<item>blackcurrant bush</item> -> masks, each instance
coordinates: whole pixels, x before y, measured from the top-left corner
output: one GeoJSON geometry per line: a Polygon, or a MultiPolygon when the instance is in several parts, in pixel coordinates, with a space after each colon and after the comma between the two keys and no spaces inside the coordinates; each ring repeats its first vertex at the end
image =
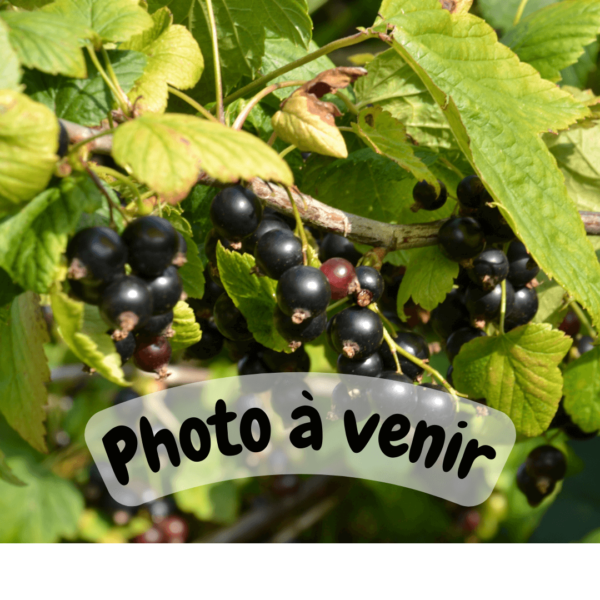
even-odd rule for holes
{"type": "Polygon", "coordinates": [[[75,299],[91,305],[99,305],[102,299],[102,295],[108,284],[102,283],[86,283],[86,281],[70,279],[69,284],[70,288],[69,295],[75,299]]]}
{"type": "Polygon", "coordinates": [[[368,377],[377,377],[383,372],[383,363],[379,353],[375,352],[374,353],[366,357],[354,360],[348,358],[342,354],[339,355],[337,361],[337,372],[343,375],[352,375],[368,377]]]}
{"type": "Polygon", "coordinates": [[[163,336],[150,336],[140,335],[137,339],[136,349],[133,358],[135,366],[144,372],[155,372],[160,379],[165,379],[168,375],[168,371],[167,367],[171,356],[171,347],[167,339],[163,336]]]}
{"type": "Polygon", "coordinates": [[[105,322],[114,328],[113,339],[121,339],[138,327],[142,327],[152,314],[153,310],[151,294],[145,282],[140,278],[133,276],[123,276],[107,286],[103,293],[99,307],[101,315],[105,322]]]}
{"type": "Polygon", "coordinates": [[[128,249],[128,261],[132,269],[137,275],[148,278],[157,277],[170,265],[177,252],[179,245],[178,234],[168,220],[155,216],[145,216],[132,221],[123,232],[122,238],[128,249]]]}
{"type": "Polygon", "coordinates": [[[177,230],[178,246],[177,251],[175,256],[172,262],[177,268],[184,266],[187,262],[187,256],[186,258],[188,248],[187,243],[183,235],[177,230]]]}
{"type": "Polygon", "coordinates": [[[535,261],[529,255],[523,243],[517,240],[510,244],[507,254],[510,265],[508,280],[516,287],[523,287],[535,278],[538,274],[540,269],[535,261]]]}
{"type": "Polygon", "coordinates": [[[303,346],[291,353],[277,352],[271,349],[266,349],[263,353],[263,360],[272,372],[309,372],[311,363],[310,358],[303,346]]]}
{"type": "Polygon", "coordinates": [[[321,265],[320,270],[324,273],[328,280],[331,288],[331,300],[339,300],[344,298],[358,290],[358,283],[354,267],[350,262],[343,258],[330,258],[321,265]]]}
{"type": "Polygon", "coordinates": [[[294,349],[298,348],[303,344],[311,341],[319,337],[325,330],[327,326],[327,319],[325,311],[310,319],[305,320],[300,323],[295,323],[292,318],[285,314],[276,306],[274,314],[274,320],[275,326],[280,335],[288,342],[290,347],[294,349]]]}
{"type": "Polygon", "coordinates": [[[417,407],[417,389],[410,378],[405,375],[397,373],[394,371],[384,371],[379,375],[379,379],[383,381],[371,389],[371,395],[375,411],[384,419],[393,414],[400,414],[409,415],[413,413],[417,407]]]}
{"type": "Polygon", "coordinates": [[[372,303],[378,302],[382,296],[385,288],[384,280],[380,272],[375,268],[367,266],[360,266],[356,268],[356,277],[360,288],[354,294],[354,299],[359,306],[365,307],[372,303]]]}
{"type": "Polygon", "coordinates": [[[446,345],[446,352],[450,361],[453,362],[454,358],[458,355],[463,345],[479,337],[485,337],[486,333],[480,329],[472,327],[464,327],[453,332],[448,338],[446,345]]]}
{"type": "Polygon", "coordinates": [[[506,314],[505,325],[505,331],[509,331],[519,326],[529,323],[537,313],[539,304],[536,290],[525,287],[514,291],[514,300],[512,310],[506,314]]]}
{"type": "Polygon", "coordinates": [[[532,478],[537,479],[544,477],[556,482],[561,480],[565,477],[567,469],[567,463],[565,455],[558,449],[549,445],[544,445],[536,448],[528,455],[525,464],[527,472],[532,478]]]}
{"type": "Polygon", "coordinates": [[[125,364],[133,355],[135,351],[136,345],[136,340],[134,335],[131,331],[126,337],[120,340],[115,340],[114,342],[115,348],[121,359],[121,365],[125,364]]]}
{"type": "Polygon", "coordinates": [[[248,329],[247,322],[243,315],[226,293],[222,293],[214,307],[214,321],[218,329],[223,336],[233,341],[239,341],[250,340],[252,335],[248,329]]]}
{"type": "Polygon", "coordinates": [[[163,335],[166,337],[173,337],[174,333],[171,327],[174,317],[173,311],[168,312],[150,317],[143,326],[136,330],[137,331],[142,334],[157,335],[163,335]]]}
{"type": "Polygon", "coordinates": [[[61,158],[67,155],[69,143],[69,138],[68,133],[64,125],[60,119],[59,122],[59,133],[57,155],[61,158]]]}
{"type": "Polygon", "coordinates": [[[472,267],[467,270],[470,279],[477,285],[485,290],[491,290],[507,278],[509,271],[509,263],[506,255],[501,250],[493,249],[486,249],[474,259],[472,267]]]}
{"type": "Polygon", "coordinates": [[[594,344],[594,340],[589,336],[582,336],[577,342],[576,346],[579,354],[582,355],[593,350],[595,348],[594,344]]]}
{"type": "Polygon", "coordinates": [[[455,331],[458,329],[469,326],[469,313],[463,302],[464,298],[461,290],[455,288],[449,292],[443,302],[434,309],[431,313],[430,322],[434,330],[441,338],[446,339],[455,331]]]}
{"type": "Polygon", "coordinates": [[[117,233],[108,227],[91,227],[79,231],[70,241],[67,247],[67,258],[69,262],[68,276],[73,279],[89,282],[108,282],[116,276],[124,273],[124,267],[127,260],[127,248],[117,233]]]}
{"type": "Polygon", "coordinates": [[[431,211],[441,208],[445,203],[447,199],[447,190],[444,184],[438,180],[440,187],[439,194],[436,190],[434,186],[426,181],[417,182],[414,187],[412,193],[414,201],[418,208],[420,208],[431,211]]]}
{"type": "Polygon", "coordinates": [[[528,474],[525,462],[519,466],[516,479],[519,490],[525,495],[530,506],[535,507],[539,506],[543,500],[553,492],[555,487],[555,482],[544,482],[544,484],[548,483],[548,485],[543,485],[541,491],[540,489],[539,482],[528,474]]]}
{"type": "Polygon", "coordinates": [[[264,234],[259,240],[254,253],[256,264],[262,273],[273,279],[278,280],[289,269],[296,266],[302,265],[303,261],[302,242],[291,231],[282,229],[274,229],[264,234]]]}
{"type": "Polygon", "coordinates": [[[578,334],[580,330],[581,324],[577,315],[573,312],[568,312],[559,326],[559,330],[563,331],[567,335],[574,338],[578,334]]]}
{"type": "Polygon", "coordinates": [[[238,185],[223,190],[213,198],[210,208],[210,218],[214,228],[220,236],[238,243],[243,238],[252,234],[258,227],[262,214],[262,207],[260,201],[253,192],[238,185]]]}
{"type": "Polygon", "coordinates": [[[224,338],[213,322],[203,319],[198,320],[202,334],[200,341],[193,345],[187,348],[186,353],[187,358],[202,360],[207,360],[213,358],[219,354],[223,348],[224,338]]]}
{"type": "Polygon", "coordinates": [[[498,208],[484,204],[477,212],[477,219],[483,231],[488,243],[502,243],[514,239],[514,233],[502,215],[498,208]]]}
{"type": "Polygon", "coordinates": [[[492,199],[478,176],[474,175],[470,175],[461,180],[457,187],[457,198],[462,206],[472,209],[479,209],[488,201],[492,199]]]}
{"type": "Polygon", "coordinates": [[[343,419],[345,412],[349,410],[353,412],[357,423],[367,418],[371,413],[371,408],[368,395],[365,391],[354,389],[348,389],[348,387],[343,381],[337,384],[332,393],[332,405],[331,414],[334,419],[343,419]]]}
{"type": "Polygon", "coordinates": [[[438,234],[438,240],[444,252],[450,260],[461,261],[471,259],[480,254],[484,248],[485,242],[483,231],[478,222],[474,219],[470,217],[456,217],[448,220],[441,227],[438,234]]]}
{"type": "Polygon", "coordinates": [[[350,359],[356,360],[365,358],[379,349],[383,340],[383,325],[379,316],[369,309],[352,306],[343,310],[334,316],[331,332],[331,342],[334,350],[350,359]]]}
{"type": "Polygon", "coordinates": [[[291,230],[287,223],[281,219],[276,217],[269,217],[263,216],[263,218],[255,231],[249,236],[244,239],[242,245],[243,251],[254,255],[254,254],[258,240],[260,239],[267,233],[274,230],[279,230],[291,232],[291,230]]]}
{"type": "MultiPolygon", "coordinates": [[[[430,354],[428,345],[424,337],[411,332],[399,332],[394,341],[406,351],[417,358],[424,360],[429,359],[430,354]]],[[[414,380],[423,373],[423,369],[412,362],[408,359],[397,353],[397,357],[403,374],[414,380]]],[[[396,366],[393,354],[388,345],[384,342],[379,351],[383,360],[385,369],[396,371],[396,366]]]]}
{"type": "MultiPolygon", "coordinates": [[[[467,289],[465,296],[465,304],[473,321],[490,321],[496,318],[500,313],[502,294],[502,285],[498,284],[490,291],[483,290],[472,283],[467,289]]],[[[514,306],[514,291],[510,282],[505,281],[506,293],[506,314],[510,313],[514,306]]]]}
{"type": "Polygon", "coordinates": [[[347,260],[355,266],[362,255],[355,247],[353,243],[343,236],[337,235],[329,232],[323,239],[319,249],[319,259],[323,262],[331,258],[343,258],[347,260]]]}
{"type": "Polygon", "coordinates": [[[331,291],[329,283],[325,275],[318,269],[308,266],[295,266],[285,272],[278,281],[276,292],[277,303],[282,312],[291,317],[294,322],[298,324],[325,311],[331,298],[331,291]]]}
{"type": "Polygon", "coordinates": [[[456,414],[456,405],[454,400],[444,387],[437,384],[430,383],[420,384],[419,388],[427,388],[429,391],[420,393],[418,398],[420,412],[425,420],[429,423],[433,422],[442,426],[448,426],[454,421],[456,414]]]}

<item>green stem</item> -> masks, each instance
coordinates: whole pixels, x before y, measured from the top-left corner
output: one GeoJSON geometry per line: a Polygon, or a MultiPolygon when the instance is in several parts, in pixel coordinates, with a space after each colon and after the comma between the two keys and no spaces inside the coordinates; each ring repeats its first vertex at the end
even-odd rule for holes
{"type": "Polygon", "coordinates": [[[129,111],[130,102],[127,96],[121,87],[115,72],[110,61],[110,59],[106,50],[103,46],[101,52],[106,65],[106,71],[119,95],[120,101],[123,105],[127,106],[129,111]]]}
{"type": "Polygon", "coordinates": [[[521,0],[521,1],[518,8],[513,22],[513,26],[516,26],[520,21],[524,11],[528,2],[528,0],[521,0]]]}
{"type": "Polygon", "coordinates": [[[373,310],[381,319],[384,324],[391,332],[394,337],[397,337],[397,332],[394,326],[380,310],[376,303],[371,304],[373,310]]]}
{"type": "Polygon", "coordinates": [[[90,165],[93,171],[97,173],[102,175],[106,175],[110,176],[119,181],[132,190],[137,199],[139,208],[143,208],[143,203],[141,195],[137,186],[128,177],[124,175],[112,168],[103,166],[95,165],[90,165]]]}
{"type": "Polygon", "coordinates": [[[101,64],[91,43],[87,43],[86,47],[93,63],[96,68],[104,81],[111,91],[115,99],[119,105],[124,114],[128,115],[128,106],[122,104],[121,99],[119,92],[115,87],[112,81],[105,71],[101,64]]]}
{"type": "Polygon", "coordinates": [[[97,139],[103,137],[107,135],[111,135],[115,131],[112,129],[107,129],[102,131],[95,135],[80,141],[72,146],[68,152],[72,153],[76,152],[80,148],[97,139]]]}
{"type": "Polygon", "coordinates": [[[344,304],[348,302],[348,298],[346,297],[332,304],[327,307],[326,312],[330,312],[330,311],[335,309],[344,304]]]}
{"type": "Polygon", "coordinates": [[[288,154],[297,148],[296,147],[295,145],[290,145],[279,154],[280,157],[283,158],[288,154]]]}
{"type": "Polygon", "coordinates": [[[597,335],[590,322],[587,316],[581,307],[575,301],[570,304],[570,306],[573,310],[577,316],[580,322],[588,334],[593,340],[597,340],[597,335]]]}
{"type": "Polygon", "coordinates": [[[289,198],[292,205],[294,215],[296,222],[296,228],[300,236],[302,243],[302,249],[304,260],[304,264],[306,265],[308,261],[307,256],[308,242],[304,228],[297,206],[290,188],[286,186],[285,188],[287,192],[289,198]]]}
{"type": "Polygon", "coordinates": [[[354,133],[356,134],[357,133],[352,127],[342,126],[338,126],[338,130],[343,131],[354,133]]]}
{"type": "Polygon", "coordinates": [[[126,223],[130,221],[120,205],[113,205],[113,201],[96,173],[90,167],[89,162],[84,168],[100,192],[104,195],[107,200],[109,211],[109,218],[111,227],[115,227],[114,217],[113,212],[113,208],[117,207],[117,209],[121,214],[126,223]]]}
{"type": "Polygon", "coordinates": [[[313,52],[308,54],[303,57],[285,65],[254,81],[224,99],[225,105],[229,104],[237,99],[245,96],[257,89],[259,89],[274,79],[287,73],[297,68],[313,61],[338,49],[354,45],[366,40],[382,36],[379,34],[365,30],[353,35],[330,43],[313,52]]]}
{"type": "Polygon", "coordinates": [[[351,112],[356,115],[360,114],[358,109],[346,95],[339,90],[338,89],[335,93],[336,96],[342,100],[350,112],[351,112]]]}
{"type": "Polygon", "coordinates": [[[395,362],[396,368],[396,372],[402,374],[402,370],[399,361],[395,347],[395,343],[393,339],[390,335],[388,331],[384,327],[384,338],[393,356],[395,362]]]}
{"type": "Polygon", "coordinates": [[[183,100],[203,116],[207,119],[215,122],[219,122],[217,118],[213,115],[205,108],[200,104],[186,94],[175,88],[171,86],[168,86],[168,92],[178,97],[183,100]]]}
{"type": "Polygon", "coordinates": [[[215,81],[216,103],[216,112],[218,121],[224,124],[224,110],[222,78],[218,44],[218,36],[215,18],[212,4],[212,0],[206,0],[206,4],[210,29],[213,54],[213,64],[215,81]]]}
{"type": "Polygon", "coordinates": [[[506,311],[506,280],[501,281],[501,287],[502,293],[500,311],[500,323],[499,321],[500,334],[503,335],[504,331],[506,311]]]}

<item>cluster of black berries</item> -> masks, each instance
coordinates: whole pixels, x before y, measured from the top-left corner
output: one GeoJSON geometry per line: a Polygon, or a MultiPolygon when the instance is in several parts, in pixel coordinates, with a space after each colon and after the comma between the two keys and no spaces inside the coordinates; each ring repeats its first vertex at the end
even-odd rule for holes
{"type": "Polygon", "coordinates": [[[184,239],[167,220],[156,216],[145,216],[132,221],[120,236],[109,227],[92,227],[80,231],[72,238],[67,247],[68,273],[71,294],[74,298],[99,307],[101,316],[110,327],[110,332],[123,363],[133,357],[136,367],[148,372],[156,372],[159,377],[165,377],[171,354],[168,338],[172,336],[173,309],[183,293],[182,282],[177,269],[186,263],[187,246],[184,239]],[[131,269],[131,274],[126,274],[127,263],[131,269]]]}
{"type": "Polygon", "coordinates": [[[525,462],[520,465],[517,474],[517,486],[526,496],[528,503],[535,508],[548,496],[552,494],[557,483],[565,477],[567,469],[567,463],[565,455],[555,447],[549,445],[545,445],[536,448],[529,454],[525,462]]]}

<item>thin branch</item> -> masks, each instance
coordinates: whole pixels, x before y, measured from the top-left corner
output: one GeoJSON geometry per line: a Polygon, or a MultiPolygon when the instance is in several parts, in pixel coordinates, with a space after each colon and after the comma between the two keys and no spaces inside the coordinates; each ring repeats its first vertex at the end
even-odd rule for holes
{"type": "Polygon", "coordinates": [[[216,94],[216,107],[217,119],[222,123],[224,123],[223,98],[223,91],[218,42],[218,35],[214,13],[212,4],[212,0],[206,0],[206,6],[208,14],[213,54],[213,60],[216,94]]]}
{"type": "Polygon", "coordinates": [[[95,129],[83,126],[60,118],[59,120],[67,132],[71,144],[78,144],[87,141],[89,150],[101,154],[110,154],[112,149],[112,135],[108,135],[110,128],[101,128],[95,129]],[[97,135],[103,132],[104,138],[97,135]],[[105,130],[108,134],[104,134],[105,130]]]}
{"type": "Polygon", "coordinates": [[[528,0],[521,0],[514,18],[513,22],[513,26],[516,26],[520,21],[524,11],[528,2],[528,0]]]}
{"type": "Polygon", "coordinates": [[[196,101],[186,94],[175,88],[171,86],[168,86],[169,93],[174,95],[178,97],[184,101],[188,104],[203,116],[207,119],[215,122],[219,122],[212,113],[196,101]]]}

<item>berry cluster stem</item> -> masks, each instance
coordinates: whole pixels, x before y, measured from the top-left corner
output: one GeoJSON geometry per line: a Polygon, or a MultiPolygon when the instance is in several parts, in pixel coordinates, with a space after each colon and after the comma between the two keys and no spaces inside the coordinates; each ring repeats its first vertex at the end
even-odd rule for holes
{"type": "Polygon", "coordinates": [[[577,316],[580,322],[587,333],[593,340],[597,340],[597,335],[588,318],[583,309],[579,306],[577,302],[573,301],[570,306],[577,316]]]}
{"type": "Polygon", "coordinates": [[[300,216],[296,203],[294,199],[291,191],[289,187],[285,187],[287,192],[293,209],[294,216],[296,220],[296,228],[300,236],[302,243],[302,251],[304,259],[304,265],[307,265],[308,261],[307,254],[309,244],[307,239],[306,234],[303,223],[300,216]]]}
{"type": "Polygon", "coordinates": [[[188,104],[203,116],[207,119],[217,123],[218,121],[213,114],[204,107],[186,94],[175,88],[171,86],[168,86],[169,93],[178,97],[184,101],[188,104]]]}
{"type": "Polygon", "coordinates": [[[393,339],[390,334],[384,326],[384,338],[389,347],[395,362],[396,368],[396,373],[402,374],[402,370],[399,361],[395,347],[395,343],[393,339]]]}
{"type": "Polygon", "coordinates": [[[93,63],[104,81],[110,90],[125,115],[129,115],[129,102],[125,95],[118,84],[116,86],[105,70],[102,66],[94,49],[91,43],[87,43],[86,47],[93,63]]]}
{"type": "Polygon", "coordinates": [[[501,287],[502,293],[500,311],[500,318],[499,322],[500,334],[503,335],[504,333],[505,322],[506,312],[506,280],[501,281],[501,287]]]}

